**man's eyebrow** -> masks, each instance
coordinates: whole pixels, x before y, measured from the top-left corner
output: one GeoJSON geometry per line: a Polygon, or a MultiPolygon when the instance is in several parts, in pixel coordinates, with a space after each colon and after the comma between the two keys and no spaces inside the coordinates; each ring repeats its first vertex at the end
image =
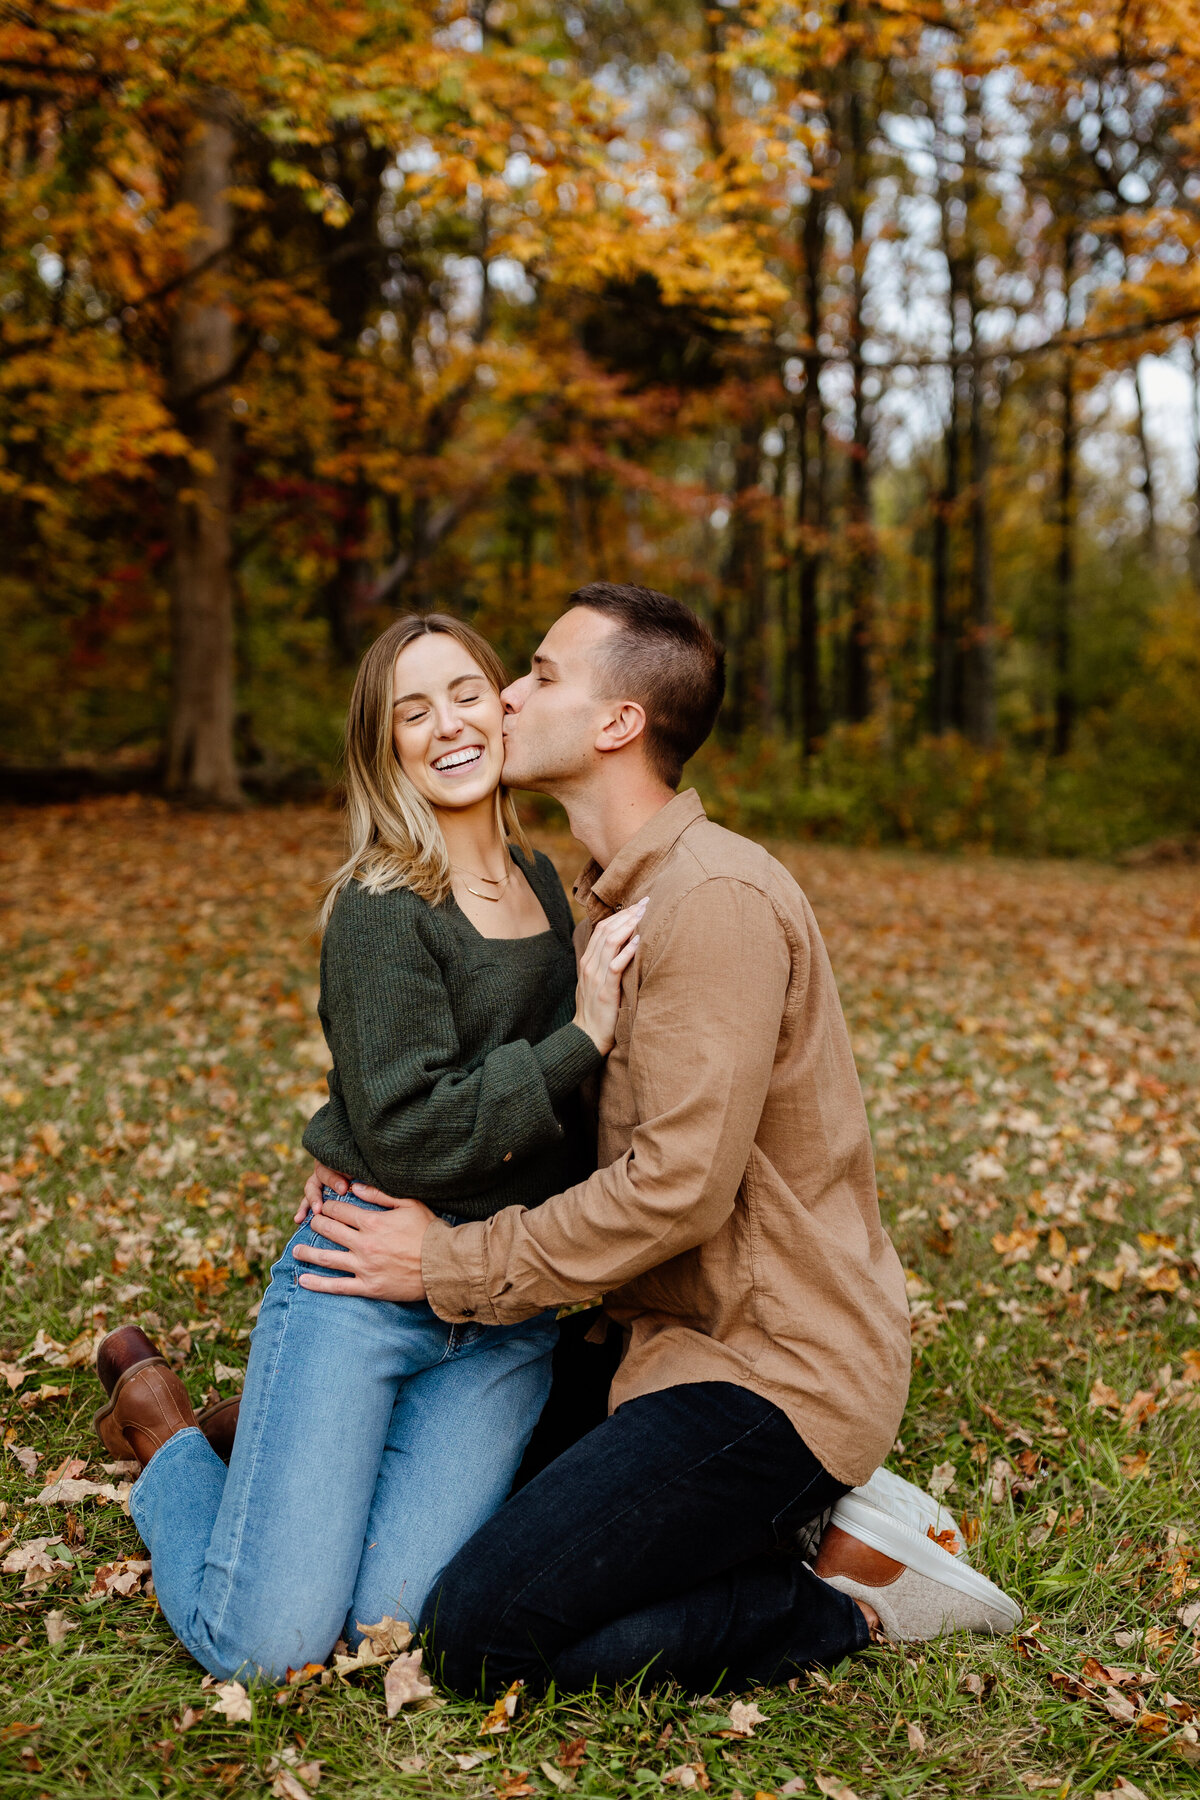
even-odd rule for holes
{"type": "Polygon", "coordinates": [[[532,658],[532,665],[536,668],[542,668],[556,670],[558,666],[553,659],[540,652],[535,652],[532,658]]]}
{"type": "MultiPolygon", "coordinates": [[[[484,679],[481,674],[471,673],[465,673],[448,682],[448,688],[453,689],[465,683],[476,683],[484,679]]],[[[420,692],[416,692],[396,697],[393,701],[393,708],[405,704],[420,700],[427,701],[429,696],[420,692]]]]}

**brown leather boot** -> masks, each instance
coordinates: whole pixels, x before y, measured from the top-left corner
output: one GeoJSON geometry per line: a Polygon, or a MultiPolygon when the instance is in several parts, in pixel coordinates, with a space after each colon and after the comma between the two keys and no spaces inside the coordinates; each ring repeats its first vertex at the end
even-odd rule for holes
{"type": "Polygon", "coordinates": [[[124,1326],[107,1335],[97,1350],[97,1373],[109,1396],[108,1404],[99,1409],[93,1420],[103,1445],[122,1460],[137,1460],[143,1468],[166,1440],[180,1430],[193,1427],[196,1422],[184,1384],[164,1360],[151,1340],[136,1326],[124,1326]]]}
{"type": "Polygon", "coordinates": [[[139,1326],[124,1325],[107,1334],[97,1348],[95,1370],[110,1400],[95,1413],[93,1423],[104,1447],[114,1459],[125,1461],[137,1460],[132,1446],[125,1438],[114,1416],[114,1400],[116,1387],[121,1378],[137,1369],[154,1365],[168,1366],[155,1344],[139,1326]]]}
{"type": "Polygon", "coordinates": [[[197,1412],[195,1421],[210,1445],[223,1462],[230,1463],[237,1427],[240,1405],[240,1394],[210,1403],[197,1412]]]}

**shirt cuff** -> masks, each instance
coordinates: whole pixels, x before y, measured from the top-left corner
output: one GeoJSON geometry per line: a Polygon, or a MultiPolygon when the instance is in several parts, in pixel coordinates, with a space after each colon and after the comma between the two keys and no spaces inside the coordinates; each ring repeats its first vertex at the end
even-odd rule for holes
{"type": "Polygon", "coordinates": [[[485,1221],[470,1221],[452,1226],[436,1217],[427,1227],[422,1241],[421,1260],[427,1299],[434,1312],[445,1322],[455,1324],[471,1322],[491,1324],[500,1322],[487,1294],[485,1279],[485,1221]]]}
{"type": "Polygon", "coordinates": [[[533,1054],[541,1070],[546,1089],[553,1103],[579,1087],[586,1078],[604,1063],[604,1059],[591,1038],[572,1021],[533,1046],[533,1054]]]}

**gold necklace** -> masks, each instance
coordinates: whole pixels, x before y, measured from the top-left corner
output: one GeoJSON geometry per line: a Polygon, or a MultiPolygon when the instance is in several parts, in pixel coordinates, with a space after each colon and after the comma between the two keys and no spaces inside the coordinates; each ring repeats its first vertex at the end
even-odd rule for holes
{"type": "Polygon", "coordinates": [[[450,865],[452,871],[462,877],[468,893],[475,897],[496,903],[503,899],[505,890],[511,878],[512,868],[501,878],[495,878],[462,869],[455,865],[450,865]],[[501,891],[497,893],[487,893],[471,886],[465,877],[469,875],[474,879],[499,888],[501,891]]]}

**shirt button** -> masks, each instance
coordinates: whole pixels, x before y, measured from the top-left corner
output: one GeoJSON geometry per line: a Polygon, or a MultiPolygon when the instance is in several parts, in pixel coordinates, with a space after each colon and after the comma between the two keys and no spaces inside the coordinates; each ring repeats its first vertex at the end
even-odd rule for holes
{"type": "Polygon", "coordinates": [[[504,1154],[502,1160],[505,1164],[512,1160],[512,1153],[511,1151],[504,1154]]]}

